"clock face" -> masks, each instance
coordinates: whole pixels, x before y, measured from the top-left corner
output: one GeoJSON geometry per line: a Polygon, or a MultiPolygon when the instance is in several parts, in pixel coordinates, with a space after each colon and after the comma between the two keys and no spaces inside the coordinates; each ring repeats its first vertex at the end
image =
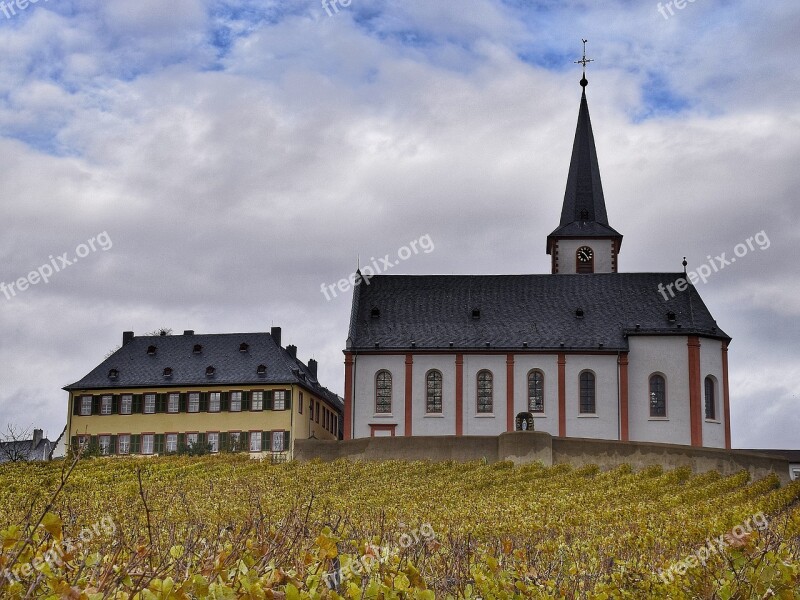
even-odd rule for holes
{"type": "Polygon", "coordinates": [[[588,263],[592,261],[593,255],[593,251],[589,246],[584,246],[579,248],[577,252],[577,257],[580,262],[584,263],[588,263]]]}

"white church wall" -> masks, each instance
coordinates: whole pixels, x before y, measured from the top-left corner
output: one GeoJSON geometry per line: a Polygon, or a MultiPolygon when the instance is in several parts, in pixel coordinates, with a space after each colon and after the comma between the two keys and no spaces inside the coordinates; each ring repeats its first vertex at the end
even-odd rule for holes
{"type": "Polygon", "coordinates": [[[567,354],[566,358],[565,373],[566,435],[570,437],[581,437],[614,440],[619,439],[618,387],[617,382],[617,355],[575,355],[567,354]],[[586,369],[594,371],[596,386],[596,413],[592,415],[580,415],[579,374],[586,369]]]}
{"type": "Polygon", "coordinates": [[[589,246],[594,252],[594,273],[609,273],[613,272],[612,264],[613,244],[612,240],[596,239],[589,240],[583,239],[562,239],[557,242],[558,246],[559,274],[565,274],[576,273],[576,253],[578,249],[583,246],[589,246]]]}
{"type": "Polygon", "coordinates": [[[506,355],[478,355],[464,354],[464,395],[463,399],[464,419],[463,435],[498,435],[506,431],[506,421],[507,417],[506,408],[506,355]],[[493,411],[491,415],[477,413],[477,372],[483,369],[489,369],[493,375],[493,411]]]}
{"type": "Polygon", "coordinates": [[[544,374],[544,413],[533,413],[535,430],[547,432],[554,436],[558,435],[559,414],[558,399],[558,372],[557,355],[549,354],[528,354],[515,356],[514,388],[514,415],[528,411],[528,391],[527,375],[533,369],[540,369],[544,374]]]}
{"type": "Polygon", "coordinates": [[[722,341],[700,338],[701,392],[703,416],[703,426],[702,430],[703,446],[725,448],[725,433],[724,424],[725,420],[723,390],[722,365],[722,341]],[[705,420],[705,378],[710,375],[715,381],[716,420],[705,420]]]}
{"type": "Polygon", "coordinates": [[[629,336],[629,440],[634,441],[645,441],[691,445],[691,431],[689,401],[688,361],[687,336],[666,337],[662,336],[629,336]],[[651,417],[649,402],[649,378],[654,373],[661,373],[666,378],[666,391],[667,413],[666,418],[651,417]]]}
{"type": "Polygon", "coordinates": [[[455,435],[456,431],[455,422],[456,407],[455,402],[455,389],[456,385],[455,372],[455,355],[414,355],[412,386],[412,435],[455,435]],[[442,411],[440,415],[426,413],[427,391],[426,375],[432,368],[442,372],[442,411]]]}
{"type": "Polygon", "coordinates": [[[395,435],[402,436],[405,432],[405,408],[404,404],[405,394],[405,355],[358,355],[355,360],[353,414],[355,419],[353,433],[356,438],[371,437],[370,423],[384,425],[396,424],[395,435]],[[375,385],[376,373],[383,368],[392,373],[392,414],[375,414],[375,385]]]}

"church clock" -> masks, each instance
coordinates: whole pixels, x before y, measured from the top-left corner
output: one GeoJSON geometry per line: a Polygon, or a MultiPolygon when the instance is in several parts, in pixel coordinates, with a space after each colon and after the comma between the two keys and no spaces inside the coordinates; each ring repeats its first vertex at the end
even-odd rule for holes
{"type": "Polygon", "coordinates": [[[577,273],[594,273],[594,253],[591,247],[583,246],[576,251],[576,269],[577,273]]]}

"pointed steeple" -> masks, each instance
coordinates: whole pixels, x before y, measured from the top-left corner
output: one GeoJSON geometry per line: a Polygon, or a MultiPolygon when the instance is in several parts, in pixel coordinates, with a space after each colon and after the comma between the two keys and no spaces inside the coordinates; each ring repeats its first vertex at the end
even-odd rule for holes
{"type": "Polygon", "coordinates": [[[608,221],[598,161],[586,96],[585,87],[581,99],[577,124],[560,223],[561,227],[576,221],[592,221],[608,226],[608,221]]]}
{"type": "Polygon", "coordinates": [[[553,272],[574,272],[573,268],[563,269],[559,263],[556,250],[559,240],[595,240],[602,239],[611,241],[611,259],[608,263],[612,272],[616,272],[616,257],[623,237],[609,225],[602,185],[599,166],[586,94],[587,81],[585,69],[586,64],[593,61],[586,58],[585,49],[586,39],[584,43],[584,59],[575,62],[584,66],[583,76],[579,83],[583,89],[580,104],[578,118],[559,227],[547,237],[547,253],[553,255],[553,272]]]}

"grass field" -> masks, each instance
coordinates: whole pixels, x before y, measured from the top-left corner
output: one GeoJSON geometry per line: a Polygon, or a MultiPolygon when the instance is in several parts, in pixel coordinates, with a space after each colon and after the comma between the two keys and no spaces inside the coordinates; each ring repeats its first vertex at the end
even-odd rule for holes
{"type": "Polygon", "coordinates": [[[70,463],[5,465],[0,470],[2,598],[513,598],[800,598],[800,481],[780,488],[776,477],[751,482],[746,472],[726,478],[714,473],[695,476],[683,469],[665,472],[654,468],[635,473],[625,467],[606,472],[584,468],[412,462],[266,464],[233,455],[195,458],[123,459],[83,459],[69,473],[70,463]]]}

